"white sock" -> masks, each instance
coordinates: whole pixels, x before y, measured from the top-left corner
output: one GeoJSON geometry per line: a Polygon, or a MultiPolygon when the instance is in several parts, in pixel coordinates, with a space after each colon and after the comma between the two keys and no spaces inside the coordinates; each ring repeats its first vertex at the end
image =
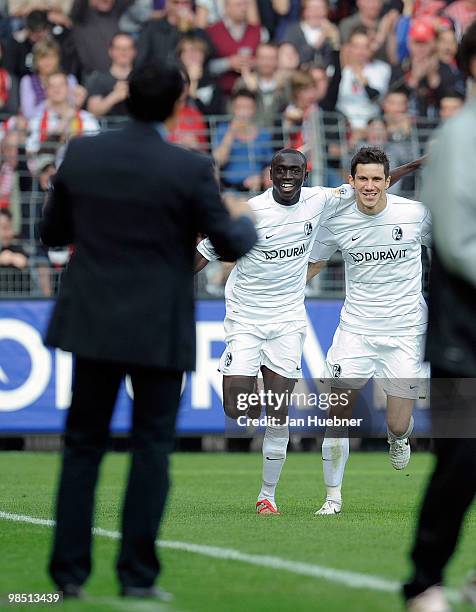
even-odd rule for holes
{"type": "Polygon", "coordinates": [[[414,426],[414,419],[412,415],[410,419],[409,425],[406,432],[401,435],[397,435],[395,434],[387,427],[388,438],[392,440],[400,440],[408,438],[411,434],[413,430],[414,426]]]}
{"type": "Polygon", "coordinates": [[[267,426],[264,437],[262,450],[263,454],[262,486],[258,497],[258,501],[265,498],[275,503],[275,492],[286,457],[286,452],[289,439],[289,430],[287,425],[282,426],[267,426]]]}
{"type": "Polygon", "coordinates": [[[341,489],[345,467],[349,454],[349,439],[346,437],[333,438],[325,437],[322,446],[322,453],[324,480],[326,487],[326,497],[337,501],[341,501],[341,489]]]}

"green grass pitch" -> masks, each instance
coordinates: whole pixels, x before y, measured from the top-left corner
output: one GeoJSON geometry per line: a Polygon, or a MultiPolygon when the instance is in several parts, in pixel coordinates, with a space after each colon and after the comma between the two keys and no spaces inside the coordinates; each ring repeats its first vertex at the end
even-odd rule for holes
{"type": "MultiPolygon", "coordinates": [[[[320,456],[316,454],[289,454],[277,493],[281,516],[260,517],[254,514],[254,503],[260,484],[261,456],[257,454],[233,454],[176,454],[172,459],[173,489],[160,539],[230,548],[256,555],[265,555],[402,581],[409,572],[408,555],[416,513],[432,462],[430,455],[415,453],[408,468],[400,472],[393,471],[384,453],[353,453],[349,459],[344,486],[344,512],[336,517],[314,517],[313,513],[324,499],[320,456]]],[[[113,566],[118,542],[96,535],[94,547],[94,571],[85,588],[88,598],[82,601],[67,601],[62,609],[76,612],[100,610],[190,612],[308,612],[391,612],[403,609],[398,594],[366,589],[356,589],[325,579],[172,549],[163,549],[161,553],[164,569],[159,585],[175,594],[174,602],[166,605],[119,598],[113,566]]],[[[52,496],[59,468],[59,455],[43,453],[0,453],[0,511],[52,519],[52,496]]],[[[45,571],[52,532],[50,527],[0,520],[0,594],[11,592],[49,592],[53,589],[45,571]]],[[[128,462],[126,455],[109,454],[104,461],[97,501],[96,527],[118,530],[118,514],[128,462]]],[[[448,586],[459,588],[475,563],[476,515],[474,509],[468,518],[458,552],[447,571],[448,586]]],[[[7,606],[16,610],[47,609],[44,605],[7,606]]],[[[458,602],[453,609],[461,612],[471,608],[458,602]]]]}

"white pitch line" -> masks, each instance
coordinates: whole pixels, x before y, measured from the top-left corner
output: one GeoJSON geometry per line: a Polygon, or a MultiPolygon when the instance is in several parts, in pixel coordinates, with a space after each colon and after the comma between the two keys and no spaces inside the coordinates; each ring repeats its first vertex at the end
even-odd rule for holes
{"type": "MultiPolygon", "coordinates": [[[[322,579],[357,589],[367,589],[384,592],[395,593],[400,591],[402,583],[377,576],[321,566],[304,562],[288,560],[278,557],[250,554],[234,549],[177,541],[158,540],[157,545],[162,548],[185,551],[219,559],[237,561],[257,566],[287,571],[295,574],[322,579]]],[[[54,526],[55,521],[48,519],[43,519],[26,515],[21,515],[0,511],[0,519],[50,527],[54,526]]],[[[112,531],[99,528],[93,528],[94,534],[112,539],[121,539],[121,534],[117,531],[112,531]]],[[[446,593],[452,601],[460,601],[460,596],[454,591],[447,588],[446,593]]]]}

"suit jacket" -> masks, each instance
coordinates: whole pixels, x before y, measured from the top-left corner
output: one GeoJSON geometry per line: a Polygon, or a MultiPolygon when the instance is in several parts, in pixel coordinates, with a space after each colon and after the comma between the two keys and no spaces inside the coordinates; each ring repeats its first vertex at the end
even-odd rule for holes
{"type": "Polygon", "coordinates": [[[256,242],[256,233],[252,222],[247,216],[232,220],[222,203],[209,160],[203,155],[166,143],[151,124],[133,122],[121,130],[73,139],[69,145],[63,162],[54,180],[54,188],[46,205],[40,227],[41,240],[49,246],[75,244],[75,251],[65,272],[46,338],[46,343],[85,357],[176,370],[189,370],[195,368],[195,331],[193,297],[193,264],[197,231],[209,235],[223,259],[233,260],[245,254],[256,242]]]}
{"type": "Polygon", "coordinates": [[[476,299],[476,287],[472,285],[463,278],[452,273],[443,265],[436,248],[433,248],[431,268],[429,306],[429,322],[427,336],[427,357],[432,365],[453,374],[456,378],[465,377],[476,377],[476,317],[475,313],[476,299]]]}

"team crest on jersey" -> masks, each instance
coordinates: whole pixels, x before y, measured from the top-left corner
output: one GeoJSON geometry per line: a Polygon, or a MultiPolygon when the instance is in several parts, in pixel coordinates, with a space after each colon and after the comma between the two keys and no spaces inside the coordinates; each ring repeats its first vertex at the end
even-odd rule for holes
{"type": "Polygon", "coordinates": [[[338,378],[341,376],[342,369],[341,368],[340,364],[334,364],[333,367],[333,377],[338,378]]]}
{"type": "Polygon", "coordinates": [[[306,222],[304,226],[304,232],[305,236],[309,236],[312,232],[313,227],[311,222],[306,222]]]}
{"type": "Polygon", "coordinates": [[[403,231],[401,227],[399,226],[395,226],[392,231],[392,236],[395,241],[400,241],[403,237],[403,231]]]}
{"type": "Polygon", "coordinates": [[[231,365],[232,361],[232,354],[229,352],[227,352],[225,356],[224,362],[224,366],[228,368],[231,365]]]}

